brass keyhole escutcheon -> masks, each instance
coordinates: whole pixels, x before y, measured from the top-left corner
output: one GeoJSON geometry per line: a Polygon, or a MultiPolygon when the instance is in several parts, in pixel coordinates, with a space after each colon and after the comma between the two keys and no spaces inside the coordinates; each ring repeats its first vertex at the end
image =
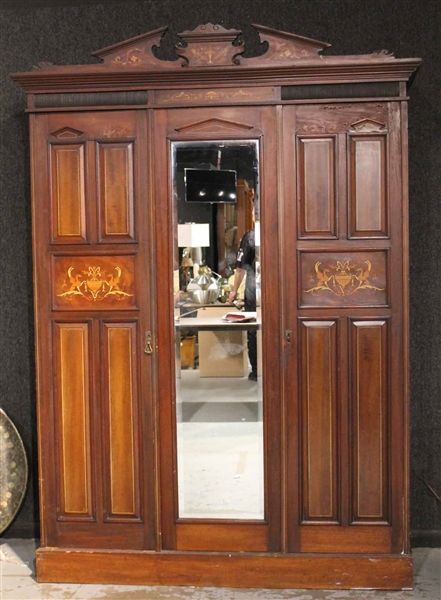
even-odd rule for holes
{"type": "Polygon", "coordinates": [[[152,355],[153,353],[152,339],[152,335],[150,331],[149,331],[145,333],[145,340],[144,353],[147,355],[152,355]]]}

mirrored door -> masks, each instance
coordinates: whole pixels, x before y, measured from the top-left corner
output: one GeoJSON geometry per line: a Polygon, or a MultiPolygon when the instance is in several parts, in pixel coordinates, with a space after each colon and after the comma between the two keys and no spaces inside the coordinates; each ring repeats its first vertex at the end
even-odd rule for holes
{"type": "MultiPolygon", "coordinates": [[[[279,545],[280,534],[274,525],[280,516],[280,466],[279,399],[278,325],[276,330],[278,298],[274,291],[278,250],[276,241],[267,249],[264,231],[277,229],[277,212],[274,208],[276,175],[276,152],[272,154],[273,171],[265,166],[272,139],[261,136],[265,121],[271,118],[271,110],[252,109],[261,125],[237,136],[237,123],[247,115],[236,109],[225,109],[239,114],[231,122],[236,134],[219,135],[218,120],[211,119],[214,133],[210,134],[210,118],[203,133],[184,139],[175,132],[195,116],[193,111],[170,111],[157,120],[156,137],[158,148],[167,162],[160,175],[168,178],[167,199],[158,179],[157,192],[167,204],[168,216],[160,215],[157,234],[168,254],[167,271],[162,260],[160,287],[168,282],[168,304],[158,302],[160,322],[168,321],[169,338],[160,344],[158,359],[170,379],[160,397],[162,421],[162,504],[165,547],[195,550],[234,550],[263,551],[279,545]],[[271,311],[265,308],[266,298],[272,298],[271,311]],[[172,517],[173,526],[166,520],[165,515],[172,517]],[[167,366],[163,353],[167,346],[167,366]]],[[[205,109],[203,113],[211,116],[213,110],[205,109]]]]}
{"type": "Polygon", "coordinates": [[[178,509],[178,518],[257,520],[265,519],[262,388],[263,379],[262,366],[261,272],[260,249],[259,140],[231,140],[227,141],[178,141],[171,144],[172,170],[174,244],[175,365],[178,509]]]}

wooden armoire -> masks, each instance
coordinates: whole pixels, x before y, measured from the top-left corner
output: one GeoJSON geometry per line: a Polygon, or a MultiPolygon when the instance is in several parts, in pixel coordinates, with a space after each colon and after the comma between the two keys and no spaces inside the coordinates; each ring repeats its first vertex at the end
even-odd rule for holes
{"type": "MultiPolygon", "coordinates": [[[[408,522],[408,482],[409,474],[407,89],[420,59],[398,59],[386,51],[352,56],[321,54],[329,44],[255,25],[265,48],[260,56],[245,57],[241,32],[210,24],[182,33],[173,62],[156,57],[165,27],[93,53],[101,62],[84,66],[56,66],[42,62],[34,71],[12,75],[27,93],[31,144],[40,496],[42,544],[36,555],[38,581],[280,588],[366,588],[399,589],[413,585],[408,522]],[[181,510],[198,493],[194,471],[181,495],[176,391],[183,381],[177,371],[176,261],[177,233],[175,170],[185,149],[225,150],[252,146],[259,197],[259,278],[261,285],[255,328],[261,328],[258,387],[261,391],[262,500],[259,517],[235,517],[236,511],[208,514],[181,510]]],[[[247,475],[246,451],[241,451],[242,471],[231,477],[235,486],[247,475]]],[[[216,455],[217,484],[222,485],[224,459],[216,455]]],[[[244,503],[244,490],[235,502],[251,506],[258,495],[252,492],[244,503]]],[[[203,445],[196,433],[189,450],[203,445]]],[[[230,389],[247,385],[246,376],[230,389]]],[[[199,431],[197,422],[184,430],[199,431]]]]}

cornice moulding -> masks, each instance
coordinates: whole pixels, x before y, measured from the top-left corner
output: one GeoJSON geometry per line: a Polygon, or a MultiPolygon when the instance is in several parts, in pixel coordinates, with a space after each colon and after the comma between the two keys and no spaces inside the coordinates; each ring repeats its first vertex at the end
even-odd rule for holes
{"type": "Polygon", "coordinates": [[[259,68],[245,67],[225,67],[221,69],[186,68],[179,71],[156,72],[142,69],[120,70],[102,70],[97,66],[51,67],[45,70],[11,74],[11,77],[28,92],[35,93],[51,90],[66,91],[93,87],[96,90],[146,88],[157,89],[184,86],[204,87],[208,84],[234,85],[240,80],[243,85],[263,84],[282,85],[320,84],[349,81],[408,81],[421,63],[421,59],[395,59],[394,62],[354,61],[312,62],[300,65],[259,68]]]}

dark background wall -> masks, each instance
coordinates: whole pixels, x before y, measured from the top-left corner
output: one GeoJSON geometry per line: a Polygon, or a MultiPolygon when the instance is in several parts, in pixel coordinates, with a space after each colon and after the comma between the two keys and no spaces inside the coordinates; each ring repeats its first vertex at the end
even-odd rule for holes
{"type": "Polygon", "coordinates": [[[328,54],[359,54],[387,48],[398,57],[422,57],[424,62],[411,89],[409,125],[410,156],[411,417],[412,422],[411,471],[411,527],[415,530],[441,530],[441,510],[436,495],[441,495],[441,314],[439,269],[441,252],[441,109],[440,54],[441,8],[438,0],[274,0],[258,2],[254,0],[165,0],[98,2],[91,0],[70,1],[62,7],[63,0],[13,0],[2,4],[0,31],[0,56],[2,72],[2,89],[0,185],[0,292],[1,296],[0,381],[0,403],[21,432],[28,454],[31,472],[28,491],[20,513],[8,531],[9,536],[35,536],[38,532],[37,461],[35,411],[31,238],[28,131],[24,94],[8,77],[8,73],[29,70],[40,61],[67,64],[94,62],[91,52],[165,25],[170,27],[163,42],[162,56],[171,57],[177,33],[209,21],[244,31],[248,49],[257,50],[259,40],[249,24],[256,23],[333,43],[328,54]]]}

